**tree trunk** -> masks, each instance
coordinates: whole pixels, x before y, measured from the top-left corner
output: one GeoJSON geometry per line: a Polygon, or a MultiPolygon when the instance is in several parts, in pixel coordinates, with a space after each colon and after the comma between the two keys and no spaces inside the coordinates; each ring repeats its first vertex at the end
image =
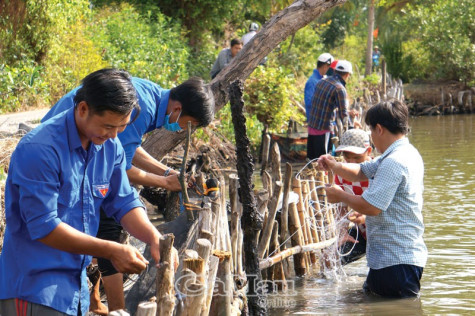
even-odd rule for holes
{"type": "Polygon", "coordinates": [[[366,60],[365,75],[365,76],[369,76],[371,74],[372,70],[372,55],[373,43],[374,21],[374,0],[369,0],[368,21],[368,35],[367,40],[366,57],[365,62],[366,60]]]}
{"type": "Polygon", "coordinates": [[[248,301],[249,315],[266,315],[266,307],[264,303],[264,296],[263,289],[258,286],[262,279],[259,267],[259,262],[257,246],[258,246],[258,232],[263,228],[263,219],[258,211],[256,202],[253,191],[252,177],[254,170],[250,148],[250,142],[246,132],[245,118],[243,114],[244,103],[242,99],[243,89],[243,85],[241,81],[236,81],[230,86],[232,119],[234,127],[236,142],[237,166],[240,188],[240,197],[243,208],[242,219],[242,226],[244,230],[244,238],[243,242],[245,257],[245,267],[248,283],[248,301]]]}
{"type": "MultiPolygon", "coordinates": [[[[258,66],[262,59],[266,56],[285,39],[320,16],[322,13],[338,5],[344,4],[347,0],[298,0],[272,17],[241,51],[231,62],[226,68],[221,71],[211,83],[211,87],[215,98],[215,112],[219,111],[227,102],[229,97],[228,90],[231,83],[236,80],[240,80],[244,81],[253,71],[258,66]]],[[[167,153],[181,143],[185,138],[184,133],[175,133],[167,131],[163,129],[159,129],[152,132],[143,143],[143,148],[156,159],[160,159],[167,153]]]]}

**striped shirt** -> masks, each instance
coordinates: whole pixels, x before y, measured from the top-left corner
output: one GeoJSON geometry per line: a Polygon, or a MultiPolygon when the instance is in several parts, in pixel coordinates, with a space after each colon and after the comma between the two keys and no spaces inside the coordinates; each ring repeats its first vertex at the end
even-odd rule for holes
{"type": "Polygon", "coordinates": [[[410,144],[406,137],[396,141],[378,158],[361,164],[361,170],[369,180],[369,188],[361,195],[368,203],[381,210],[379,216],[366,216],[367,234],[367,256],[368,266],[372,269],[379,269],[400,264],[406,264],[424,267],[427,260],[427,249],[423,240],[424,227],[422,213],[423,195],[423,184],[424,166],[423,161],[417,149],[410,144]]]}
{"type": "Polygon", "coordinates": [[[339,115],[344,123],[348,116],[347,108],[348,110],[348,104],[347,95],[345,87],[345,81],[337,73],[336,75],[322,79],[316,84],[314,96],[313,94],[309,115],[307,113],[308,121],[308,126],[317,130],[330,130],[331,128],[332,115],[336,108],[339,115]]]}

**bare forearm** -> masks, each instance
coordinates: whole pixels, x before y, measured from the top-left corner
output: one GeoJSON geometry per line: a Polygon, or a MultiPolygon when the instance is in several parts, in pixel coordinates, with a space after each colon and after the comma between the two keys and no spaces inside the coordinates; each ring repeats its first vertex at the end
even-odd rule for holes
{"type": "Polygon", "coordinates": [[[332,169],[333,172],[345,179],[352,182],[362,181],[367,180],[367,177],[362,172],[359,164],[349,163],[343,163],[339,162],[335,164],[335,165],[332,169]]]}
{"type": "MultiPolygon", "coordinates": [[[[135,153],[132,161],[135,166],[145,171],[158,175],[164,175],[165,171],[170,168],[154,158],[141,147],[138,147],[135,153]]],[[[172,169],[171,173],[179,173],[173,170],[172,169]]]]}
{"type": "Polygon", "coordinates": [[[340,201],[346,204],[352,209],[362,214],[372,216],[376,216],[380,214],[381,210],[368,203],[362,196],[349,194],[345,192],[342,191],[342,192],[339,199],[340,201]]]}
{"type": "Polygon", "coordinates": [[[133,166],[127,171],[127,175],[129,180],[132,184],[137,184],[145,186],[158,187],[166,187],[166,177],[142,170],[134,166],[133,166]]]}
{"type": "Polygon", "coordinates": [[[123,216],[121,220],[121,224],[125,229],[128,232],[133,236],[142,241],[148,244],[158,244],[160,239],[161,235],[158,231],[153,225],[148,218],[146,212],[141,208],[135,208],[123,216]]]}
{"type": "Polygon", "coordinates": [[[109,241],[93,237],[77,230],[65,223],[60,223],[55,229],[46,236],[38,240],[39,241],[53,248],[72,253],[89,255],[97,257],[102,257],[109,258],[119,244],[109,241]]]}

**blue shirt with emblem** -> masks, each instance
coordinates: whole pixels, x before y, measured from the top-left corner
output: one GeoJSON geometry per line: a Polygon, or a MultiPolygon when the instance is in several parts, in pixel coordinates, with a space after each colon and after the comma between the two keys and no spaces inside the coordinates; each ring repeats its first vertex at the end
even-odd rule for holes
{"type": "Polygon", "coordinates": [[[323,77],[319,72],[317,69],[314,69],[312,74],[307,81],[305,85],[304,94],[304,99],[307,118],[308,121],[311,110],[312,102],[312,99],[314,95],[316,85],[323,77]]]}
{"type": "MultiPolygon", "coordinates": [[[[126,168],[128,171],[132,166],[132,160],[136,150],[140,146],[142,142],[143,135],[147,133],[163,126],[169,99],[170,90],[163,89],[158,85],[145,79],[133,77],[132,83],[136,90],[139,103],[141,109],[140,114],[137,119],[122,132],[117,135],[124,149],[127,163],[126,168]]],[[[74,98],[77,92],[80,87],[77,87],[60,99],[42,119],[43,122],[56,115],[74,106],[74,98]]],[[[132,118],[135,116],[132,113],[132,118]]]]}
{"type": "Polygon", "coordinates": [[[367,234],[367,258],[368,266],[372,269],[380,269],[391,266],[401,264],[413,265],[421,267],[425,266],[428,254],[423,238],[424,228],[422,212],[423,200],[423,186],[424,166],[422,158],[416,148],[409,143],[405,137],[396,141],[378,158],[361,164],[361,170],[369,180],[369,186],[362,196],[368,203],[381,210],[379,216],[366,216],[367,234]]]}
{"type": "Polygon", "coordinates": [[[86,269],[91,260],[91,256],[70,253],[47,246],[38,240],[46,236],[62,222],[88,235],[96,236],[100,217],[99,210],[102,206],[107,215],[118,221],[129,211],[137,207],[143,207],[136,192],[131,188],[125,170],[125,154],[118,139],[110,139],[101,145],[91,144],[87,151],[82,148],[74,117],[74,110],[72,108],[40,125],[22,138],[12,155],[5,190],[5,204],[6,226],[3,249],[0,255],[0,299],[18,298],[31,302],[47,306],[69,315],[77,315],[79,302],[84,316],[88,314],[89,298],[86,269]]]}

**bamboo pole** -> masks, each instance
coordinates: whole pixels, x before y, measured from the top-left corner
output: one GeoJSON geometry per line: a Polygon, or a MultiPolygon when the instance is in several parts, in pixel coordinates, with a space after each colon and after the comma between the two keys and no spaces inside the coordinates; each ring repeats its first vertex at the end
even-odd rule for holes
{"type": "MultiPolygon", "coordinates": [[[[185,148],[183,157],[182,164],[179,176],[179,180],[181,187],[183,197],[183,201],[185,204],[189,204],[189,198],[187,190],[187,185],[185,177],[186,163],[187,158],[189,150],[190,143],[191,137],[191,123],[189,120],[187,123],[187,130],[185,148]]],[[[192,222],[194,219],[193,211],[187,208],[185,208],[185,209],[187,216],[188,221],[192,222]]]]}
{"type": "Polygon", "coordinates": [[[212,224],[212,215],[213,215],[210,208],[208,207],[204,207],[199,213],[199,233],[198,237],[206,239],[210,241],[213,246],[214,244],[214,234],[211,232],[213,231],[212,224]]]}
{"type": "MultiPolygon", "coordinates": [[[[302,231],[298,214],[296,203],[289,203],[289,232],[291,236],[291,242],[292,246],[303,246],[303,231],[302,231]]],[[[306,268],[305,257],[299,253],[294,256],[294,269],[297,276],[302,276],[306,274],[306,268]]]]}
{"type": "MultiPolygon", "coordinates": [[[[287,284],[285,276],[282,261],[273,266],[270,270],[272,270],[272,277],[271,279],[275,281],[279,281],[279,282],[274,282],[275,285],[277,283],[277,289],[285,292],[287,289],[287,284]]],[[[274,225],[271,239],[271,243],[269,247],[269,254],[277,254],[281,252],[280,249],[278,234],[279,226],[277,221],[274,221],[274,225]]]]}
{"type": "Polygon", "coordinates": [[[281,157],[279,147],[277,143],[273,143],[270,153],[271,162],[272,178],[274,182],[277,181],[282,181],[281,166],[281,157]]]}
{"type": "Polygon", "coordinates": [[[229,174],[229,191],[231,211],[231,242],[233,266],[233,273],[238,276],[242,271],[242,258],[240,255],[240,249],[242,246],[241,242],[240,244],[241,226],[242,206],[238,199],[238,178],[236,174],[229,174]]]}
{"type": "Polygon", "coordinates": [[[230,262],[231,253],[222,251],[221,252],[215,251],[212,253],[219,258],[218,268],[216,278],[218,282],[215,286],[215,290],[211,304],[210,311],[210,315],[222,316],[223,315],[231,315],[231,309],[233,294],[233,283],[231,275],[231,271],[230,262]]]}
{"type": "MultiPolygon", "coordinates": [[[[306,212],[301,187],[301,183],[299,179],[295,178],[293,180],[293,191],[299,196],[299,200],[296,206],[298,211],[300,225],[303,235],[303,244],[310,244],[309,239],[306,220],[306,212]]],[[[309,267],[310,258],[308,254],[304,254],[306,267],[308,271],[310,266],[309,267]]]]}
{"type": "Polygon", "coordinates": [[[269,134],[265,134],[263,137],[262,157],[261,158],[261,175],[263,175],[264,171],[266,171],[268,163],[269,154],[270,144],[271,138],[269,134]]]}
{"type": "Polygon", "coordinates": [[[264,269],[268,268],[277,263],[293,255],[294,257],[299,254],[323,249],[328,247],[335,243],[336,239],[335,237],[330,239],[322,242],[305,245],[300,246],[300,245],[295,246],[287,249],[271,257],[261,260],[259,265],[260,269],[264,269]]]}
{"type": "Polygon", "coordinates": [[[283,197],[281,217],[281,229],[280,240],[282,244],[288,237],[288,203],[289,195],[291,187],[292,167],[291,164],[287,163],[286,164],[286,168],[284,178],[283,193],[283,197]]]}
{"type": "MultiPolygon", "coordinates": [[[[314,239],[314,234],[316,233],[314,229],[312,229],[314,217],[313,214],[313,210],[311,213],[311,207],[309,207],[310,194],[309,190],[308,181],[302,181],[301,185],[302,187],[302,195],[303,195],[306,202],[304,203],[305,207],[304,212],[306,216],[305,226],[307,231],[308,238],[308,242],[305,244],[311,244],[313,243],[318,241],[314,239]]],[[[312,265],[316,264],[317,260],[316,256],[314,252],[310,252],[309,254],[312,265]]]]}
{"type": "Polygon", "coordinates": [[[162,236],[160,242],[160,254],[161,262],[157,268],[156,285],[156,296],[158,301],[157,316],[172,316],[175,306],[174,274],[173,260],[172,255],[172,250],[174,239],[174,234],[167,234],[162,236]]]}
{"type": "Polygon", "coordinates": [[[157,312],[157,304],[156,302],[152,302],[148,301],[146,302],[142,302],[139,304],[135,315],[138,316],[155,316],[157,312]]]}
{"type": "Polygon", "coordinates": [[[263,258],[266,251],[268,249],[272,231],[278,204],[279,198],[282,192],[282,185],[283,185],[281,181],[275,182],[274,190],[275,194],[273,195],[270,203],[269,212],[268,218],[262,234],[260,241],[258,245],[258,257],[263,258]]]}
{"type": "MultiPolygon", "coordinates": [[[[324,219],[324,225],[323,229],[324,233],[322,233],[322,238],[324,235],[326,240],[327,239],[333,237],[330,235],[332,235],[330,231],[331,223],[330,215],[331,211],[328,205],[325,188],[321,187],[317,191],[320,203],[324,205],[323,206],[322,212],[326,213],[321,215],[323,215],[324,219]]],[[[317,180],[321,183],[327,183],[327,181],[325,181],[325,175],[323,171],[318,171],[317,174],[317,180]]]]}
{"type": "Polygon", "coordinates": [[[203,304],[200,310],[201,311],[199,315],[202,316],[208,316],[209,314],[213,293],[215,286],[217,269],[218,269],[219,258],[215,256],[210,256],[209,261],[209,266],[207,284],[208,286],[203,304]]]}

